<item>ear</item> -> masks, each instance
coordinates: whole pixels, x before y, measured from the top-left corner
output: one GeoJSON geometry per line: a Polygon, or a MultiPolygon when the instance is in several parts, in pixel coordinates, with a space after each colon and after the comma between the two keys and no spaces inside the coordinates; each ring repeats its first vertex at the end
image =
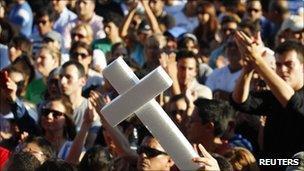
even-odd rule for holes
{"type": "Polygon", "coordinates": [[[170,169],[174,164],[174,162],[171,157],[168,157],[167,167],[170,169]]]}

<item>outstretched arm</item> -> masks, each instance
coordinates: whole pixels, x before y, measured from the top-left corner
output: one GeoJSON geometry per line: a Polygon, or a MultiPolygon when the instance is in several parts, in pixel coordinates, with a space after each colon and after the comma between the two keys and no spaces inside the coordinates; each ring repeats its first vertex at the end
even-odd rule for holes
{"type": "Polygon", "coordinates": [[[259,75],[263,77],[265,81],[276,98],[285,108],[288,102],[294,94],[295,92],[292,87],[285,82],[282,78],[275,73],[265,61],[262,57],[262,53],[261,46],[260,46],[255,43],[247,36],[242,32],[237,32],[236,37],[237,42],[239,47],[243,54],[246,54],[247,59],[246,59],[254,68],[258,73],[259,75]]]}
{"type": "Polygon", "coordinates": [[[120,30],[120,37],[125,38],[128,34],[128,30],[129,28],[133,18],[136,12],[137,3],[134,2],[131,7],[130,6],[129,12],[125,19],[123,24],[120,30]]]}
{"type": "Polygon", "coordinates": [[[147,16],[148,20],[151,25],[153,32],[154,33],[162,33],[160,28],[159,25],[159,24],[156,18],[149,5],[149,1],[145,0],[141,0],[141,4],[142,3],[145,10],[145,12],[147,16]]]}

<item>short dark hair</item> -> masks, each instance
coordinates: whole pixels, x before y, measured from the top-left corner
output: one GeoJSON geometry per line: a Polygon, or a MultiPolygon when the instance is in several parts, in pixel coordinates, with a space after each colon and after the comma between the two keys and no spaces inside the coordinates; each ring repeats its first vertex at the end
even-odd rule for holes
{"type": "Polygon", "coordinates": [[[238,24],[239,24],[241,20],[240,19],[238,15],[236,14],[226,14],[228,15],[224,15],[221,21],[221,25],[223,25],[227,23],[234,22],[238,24]]]}
{"type": "Polygon", "coordinates": [[[61,159],[55,158],[51,158],[53,159],[50,159],[44,162],[41,166],[36,169],[36,171],[47,171],[56,170],[73,171],[77,171],[77,168],[65,161],[61,159]]]}
{"type": "Polygon", "coordinates": [[[11,156],[8,162],[7,167],[6,169],[12,171],[16,171],[20,170],[27,171],[34,171],[40,166],[40,162],[34,155],[29,152],[25,152],[21,151],[16,153],[11,156]]]}
{"type": "Polygon", "coordinates": [[[288,40],[284,42],[278,45],[279,46],[275,49],[275,53],[280,55],[286,52],[291,51],[295,51],[297,53],[297,57],[301,63],[304,63],[304,48],[302,44],[298,42],[292,40],[288,40]]]}
{"type": "Polygon", "coordinates": [[[47,158],[52,158],[56,156],[56,153],[52,146],[50,142],[45,139],[44,137],[38,136],[29,136],[25,139],[24,143],[26,144],[33,143],[39,146],[41,149],[43,153],[46,157],[47,158]]]}
{"type": "Polygon", "coordinates": [[[31,57],[32,53],[32,44],[30,40],[26,37],[22,35],[20,35],[13,37],[14,38],[10,41],[9,46],[12,47],[12,46],[17,48],[21,50],[23,54],[29,57],[31,57]]]}
{"type": "Polygon", "coordinates": [[[93,55],[93,51],[91,46],[88,44],[84,42],[79,41],[72,43],[72,45],[70,51],[70,57],[74,51],[78,48],[82,48],[86,49],[89,54],[90,55],[92,56],[93,55]]]}
{"type": "Polygon", "coordinates": [[[248,36],[253,36],[257,34],[261,29],[261,28],[260,24],[258,20],[256,21],[255,21],[248,19],[244,19],[239,23],[238,28],[238,30],[242,31],[248,36]]]}
{"type": "Polygon", "coordinates": [[[93,171],[109,171],[110,169],[110,163],[111,163],[110,159],[110,155],[108,151],[103,147],[101,146],[94,146],[85,152],[85,154],[78,166],[79,171],[84,171],[88,170],[93,171]]]}
{"type": "Polygon", "coordinates": [[[61,70],[61,72],[67,68],[69,66],[75,66],[77,68],[78,72],[78,78],[85,77],[86,75],[85,76],[85,71],[83,65],[76,61],[73,61],[71,60],[66,62],[62,65],[61,70]]]}
{"type": "Polygon", "coordinates": [[[104,17],[104,18],[103,22],[105,26],[107,24],[111,22],[112,22],[118,27],[120,27],[122,25],[123,21],[123,17],[120,15],[114,12],[108,12],[104,17]]]}
{"type": "Polygon", "coordinates": [[[49,17],[49,21],[51,22],[55,22],[56,18],[57,18],[56,14],[54,10],[51,6],[52,5],[48,4],[44,6],[41,6],[37,11],[35,16],[35,20],[37,20],[37,19],[42,17],[47,16],[49,17]]]}
{"type": "Polygon", "coordinates": [[[196,62],[196,70],[198,74],[199,64],[199,63],[197,59],[197,55],[192,51],[187,50],[183,49],[181,50],[179,50],[176,54],[176,60],[177,62],[182,59],[186,59],[189,58],[189,59],[193,58],[196,62]]]}
{"type": "Polygon", "coordinates": [[[233,109],[229,104],[227,101],[211,100],[203,98],[199,98],[193,102],[197,108],[202,124],[205,124],[209,122],[213,122],[214,124],[214,136],[219,137],[217,136],[221,137],[226,129],[227,129],[228,124],[233,118],[235,114],[234,110],[233,109]]]}

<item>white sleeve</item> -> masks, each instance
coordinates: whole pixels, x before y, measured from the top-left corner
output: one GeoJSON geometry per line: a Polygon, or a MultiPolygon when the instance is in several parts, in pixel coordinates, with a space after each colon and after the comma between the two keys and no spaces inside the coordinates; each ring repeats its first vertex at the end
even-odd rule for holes
{"type": "Polygon", "coordinates": [[[100,68],[102,72],[102,70],[107,66],[107,64],[106,58],[104,52],[99,49],[94,49],[93,52],[93,59],[92,64],[94,68],[100,68]]]}

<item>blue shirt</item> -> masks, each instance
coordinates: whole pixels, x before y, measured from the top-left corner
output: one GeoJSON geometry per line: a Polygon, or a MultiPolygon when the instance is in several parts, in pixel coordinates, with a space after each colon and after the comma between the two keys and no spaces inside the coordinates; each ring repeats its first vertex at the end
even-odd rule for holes
{"type": "Polygon", "coordinates": [[[11,22],[19,27],[20,27],[20,33],[27,37],[28,37],[31,35],[33,23],[33,14],[31,9],[28,3],[25,0],[25,2],[21,4],[17,4],[12,7],[11,12],[10,12],[8,17],[11,22]]]}
{"type": "Polygon", "coordinates": [[[62,12],[61,12],[59,17],[55,22],[53,26],[53,29],[61,34],[65,33],[64,32],[64,31],[66,24],[77,18],[77,15],[65,7],[62,12]]]}

